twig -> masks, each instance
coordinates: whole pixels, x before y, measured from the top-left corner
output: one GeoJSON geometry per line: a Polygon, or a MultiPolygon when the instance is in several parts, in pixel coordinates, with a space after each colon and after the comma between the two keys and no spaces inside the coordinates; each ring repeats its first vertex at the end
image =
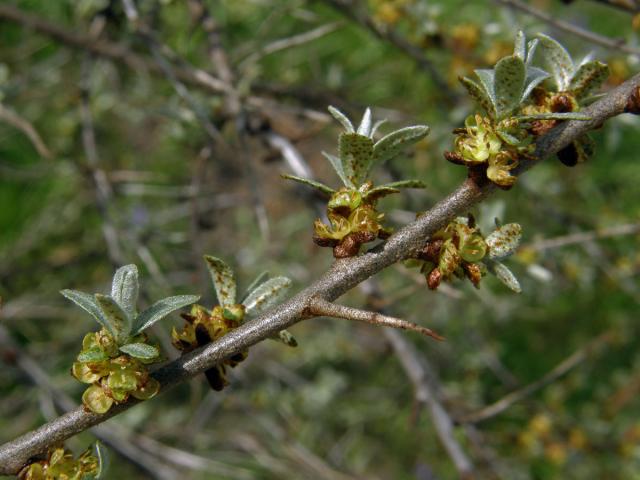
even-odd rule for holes
{"type": "Polygon", "coordinates": [[[455,427],[452,419],[437,398],[436,393],[429,384],[427,370],[426,359],[420,357],[413,346],[400,334],[392,330],[385,330],[384,333],[412,383],[416,393],[416,398],[419,402],[427,407],[430,413],[439,438],[448,454],[452,460],[461,478],[471,478],[474,468],[473,464],[467,456],[455,437],[454,431],[455,427]]]}
{"type": "Polygon", "coordinates": [[[333,22],[328,24],[320,26],[306,32],[277,40],[266,45],[257,51],[252,53],[240,62],[240,67],[244,67],[249,63],[254,63],[264,57],[280,51],[302,45],[318,39],[335,31],[342,26],[342,22],[333,22]]]}
{"type": "Polygon", "coordinates": [[[495,2],[524,12],[543,21],[544,22],[558,29],[587,40],[595,44],[617,51],[640,57],[640,49],[628,45],[622,40],[615,40],[588,30],[582,28],[568,22],[556,19],[551,15],[537,9],[519,0],[494,0],[495,2]]]}
{"type": "Polygon", "coordinates": [[[308,309],[309,313],[318,316],[326,316],[367,323],[378,326],[382,326],[413,331],[433,338],[440,341],[444,340],[444,338],[430,329],[405,320],[351,307],[339,305],[325,300],[320,297],[314,297],[310,299],[308,309]]]}
{"type": "Polygon", "coordinates": [[[539,240],[522,246],[522,249],[527,250],[540,251],[585,243],[596,240],[607,238],[630,235],[640,234],[640,223],[634,223],[630,224],[624,224],[592,231],[580,232],[553,238],[539,240]]]}
{"type": "Polygon", "coordinates": [[[501,399],[486,407],[478,411],[463,416],[456,420],[460,423],[477,423],[494,417],[504,412],[515,403],[520,401],[563,376],[575,367],[584,361],[612,340],[613,332],[605,332],[592,341],[569,356],[541,378],[505,396],[501,399]]]}
{"type": "MultiPolygon", "coordinates": [[[[496,190],[488,181],[480,184],[469,178],[464,183],[420,217],[391,236],[379,250],[352,258],[337,260],[328,271],[317,280],[293,297],[253,320],[247,322],[215,342],[187,354],[155,371],[153,375],[161,384],[162,392],[210,368],[221,361],[309,317],[308,310],[309,301],[314,297],[319,297],[327,301],[333,301],[368,278],[395,263],[409,256],[423,246],[425,239],[444,226],[454,217],[468,211],[496,190]]],[[[127,410],[139,402],[133,400],[113,407],[105,414],[97,414],[76,409],[22,436],[0,446],[0,474],[15,474],[31,456],[45,450],[48,446],[62,441],[127,410]]],[[[640,87],[640,73],[608,93],[599,101],[584,109],[583,113],[593,119],[588,121],[570,121],[560,125],[538,139],[536,146],[536,161],[523,162],[520,172],[527,170],[540,161],[556,153],[579,136],[600,125],[609,118],[623,113],[628,106],[629,99],[640,87]]]]}
{"type": "Polygon", "coordinates": [[[599,3],[629,13],[640,13],[640,5],[637,1],[633,0],[591,0],[599,3]]]}
{"type": "Polygon", "coordinates": [[[52,154],[33,125],[27,120],[12,110],[5,106],[0,101],[0,120],[3,120],[24,133],[29,139],[35,148],[39,155],[48,160],[52,158],[52,154]]]}
{"type": "Polygon", "coordinates": [[[379,25],[359,7],[358,3],[351,0],[323,0],[328,4],[355,22],[369,31],[376,37],[384,41],[389,43],[414,60],[420,69],[427,72],[437,87],[439,92],[450,101],[456,100],[457,96],[446,81],[420,48],[412,44],[392,30],[384,28],[379,25]]]}

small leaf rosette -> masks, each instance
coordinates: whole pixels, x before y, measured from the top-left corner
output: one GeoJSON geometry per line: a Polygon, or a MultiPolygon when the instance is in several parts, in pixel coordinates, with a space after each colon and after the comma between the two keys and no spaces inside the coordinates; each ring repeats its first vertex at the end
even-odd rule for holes
{"type": "Polygon", "coordinates": [[[19,472],[18,477],[21,480],[97,480],[102,478],[105,463],[104,458],[104,449],[98,441],[91,448],[84,452],[76,459],[74,457],[72,453],[61,447],[50,449],[44,459],[32,463],[26,466],[19,472]]]}
{"type": "MultiPolygon", "coordinates": [[[[206,255],[204,258],[211,276],[219,304],[210,310],[200,305],[194,305],[189,314],[181,314],[186,322],[182,330],[172,329],[172,341],[174,346],[184,354],[215,341],[227,334],[242,324],[246,319],[254,317],[264,312],[284,297],[292,282],[286,277],[267,278],[269,274],[263,273],[252,283],[238,304],[236,297],[237,285],[232,269],[223,261],[218,258],[206,255]]],[[[249,351],[243,351],[225,360],[204,373],[212,389],[219,391],[229,384],[225,367],[235,367],[247,357],[249,351]]],[[[295,339],[288,331],[283,330],[274,338],[290,346],[298,345],[295,339]]]]}
{"type": "Polygon", "coordinates": [[[454,278],[468,278],[477,289],[483,276],[488,272],[492,273],[503,283],[512,290],[518,293],[522,290],[518,281],[511,271],[499,261],[513,254],[519,244],[521,236],[521,228],[519,224],[514,223],[498,226],[490,235],[485,238],[476,225],[474,219],[471,215],[467,217],[458,217],[444,228],[434,234],[414,259],[407,261],[408,266],[417,266],[425,276],[429,289],[436,290],[442,281],[450,281],[454,278]]]}
{"type": "Polygon", "coordinates": [[[315,181],[290,175],[283,175],[283,177],[308,185],[330,196],[327,207],[328,225],[318,218],[314,224],[314,241],[318,246],[333,247],[334,257],[341,258],[354,256],[358,254],[362,245],[378,238],[385,239],[390,235],[391,231],[382,225],[384,214],[378,212],[376,208],[377,201],[385,196],[398,192],[403,188],[425,188],[424,184],[417,180],[407,180],[376,186],[368,178],[372,167],[383,163],[396,156],[409,146],[416,143],[428,134],[429,127],[422,125],[408,127],[394,131],[377,141],[374,140],[375,133],[384,120],[372,125],[371,112],[368,107],[357,130],[343,113],[333,107],[329,107],[330,113],[341,123],[345,130],[339,137],[339,157],[323,152],[343,183],[343,187],[337,190],[315,181]]]}
{"type": "MultiPolygon", "coordinates": [[[[465,123],[465,128],[456,130],[455,151],[445,153],[445,158],[454,163],[468,166],[471,174],[480,173],[499,187],[505,189],[511,188],[516,180],[513,172],[521,159],[530,157],[534,151],[534,139],[563,120],[589,120],[585,115],[578,113],[578,99],[597,88],[606,78],[603,68],[607,66],[598,62],[591,62],[576,70],[565,49],[548,37],[542,36],[527,43],[523,33],[519,32],[516,38],[513,54],[499,60],[493,69],[475,69],[476,79],[464,77],[459,79],[470,95],[485,111],[486,117],[479,114],[468,117],[465,123]],[[562,93],[550,95],[543,87],[545,81],[551,77],[550,73],[533,65],[535,51],[541,51],[562,93]],[[576,88],[573,93],[566,89],[576,88]]],[[[572,147],[584,156],[593,150],[589,139],[583,139],[572,147]]]]}
{"type": "Polygon", "coordinates": [[[161,355],[157,346],[148,344],[145,330],[174,311],[198,301],[199,297],[190,295],[169,297],[159,301],[139,314],[136,309],[139,287],[137,266],[127,265],[117,270],[114,276],[110,295],[96,294],[92,296],[83,292],[63,289],[62,294],[90,314],[102,327],[101,331],[89,333],[84,337],[81,351],[72,367],[71,373],[75,378],[84,383],[91,384],[83,394],[82,399],[84,407],[96,413],[106,413],[114,403],[122,403],[128,400],[130,396],[142,400],[153,397],[159,390],[159,383],[149,375],[146,365],[158,361],[161,355]]]}

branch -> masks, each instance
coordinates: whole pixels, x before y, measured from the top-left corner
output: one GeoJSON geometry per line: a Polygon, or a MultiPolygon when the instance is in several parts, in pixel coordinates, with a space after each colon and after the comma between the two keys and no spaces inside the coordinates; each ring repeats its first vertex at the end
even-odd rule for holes
{"type": "Polygon", "coordinates": [[[326,316],[367,323],[378,326],[383,326],[417,332],[440,341],[444,340],[444,338],[429,328],[423,327],[412,322],[393,317],[388,316],[378,313],[340,305],[327,301],[319,297],[312,297],[309,302],[308,311],[314,315],[319,316],[326,316]]]}
{"type": "MultiPolygon", "coordinates": [[[[162,392],[205,371],[221,361],[309,317],[309,306],[312,298],[317,297],[329,301],[333,301],[360,283],[389,266],[406,258],[423,246],[426,239],[456,216],[465,213],[496,190],[492,183],[486,182],[479,184],[468,178],[454,191],[419,218],[390,237],[380,250],[352,258],[337,260],[328,271],[315,282],[290,299],[257,318],[244,324],[215,342],[192,352],[159,368],[153,375],[160,382],[162,392]]],[[[31,456],[43,451],[49,446],[64,440],[127,410],[139,402],[133,400],[115,407],[105,414],[95,414],[78,408],[0,447],[0,474],[15,474],[31,456]]],[[[609,118],[627,111],[630,98],[640,92],[640,75],[639,73],[582,112],[591,116],[593,120],[565,122],[538,140],[536,147],[536,157],[539,161],[556,153],[586,131],[600,125],[609,118]]],[[[537,161],[523,163],[522,172],[535,165],[537,161]]]]}
{"type": "Polygon", "coordinates": [[[24,133],[29,139],[40,156],[48,160],[52,159],[52,154],[33,125],[26,119],[7,107],[0,103],[0,119],[11,125],[24,133]]]}
{"type": "Polygon", "coordinates": [[[540,251],[585,243],[596,240],[607,238],[631,235],[640,234],[640,223],[631,223],[590,231],[579,232],[547,239],[542,239],[522,246],[521,249],[525,250],[540,251]]]}
{"type": "Polygon", "coordinates": [[[640,57],[640,49],[628,45],[622,40],[615,40],[588,30],[582,28],[568,22],[556,19],[551,15],[537,9],[519,0],[493,0],[498,3],[524,12],[543,21],[549,25],[558,29],[579,37],[606,48],[640,57]]]}

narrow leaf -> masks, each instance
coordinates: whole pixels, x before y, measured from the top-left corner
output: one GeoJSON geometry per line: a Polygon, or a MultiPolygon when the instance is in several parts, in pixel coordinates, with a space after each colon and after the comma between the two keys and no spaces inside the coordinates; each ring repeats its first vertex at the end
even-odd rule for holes
{"type": "Polygon", "coordinates": [[[239,303],[243,304],[249,293],[257,288],[261,284],[266,281],[269,277],[269,273],[267,271],[263,271],[255,278],[247,288],[241,299],[240,298],[239,303]]]}
{"type": "Polygon", "coordinates": [[[168,297],[157,302],[141,313],[137,317],[133,331],[133,335],[139,334],[157,322],[171,313],[181,308],[194,303],[199,300],[200,296],[188,295],[180,295],[176,296],[168,297]]]}
{"type": "Polygon", "coordinates": [[[134,318],[136,314],[136,307],[139,289],[138,270],[136,265],[131,264],[119,268],[115,273],[113,279],[111,293],[112,298],[116,301],[130,318],[134,318]]]}
{"type": "Polygon", "coordinates": [[[131,343],[119,347],[119,350],[135,358],[142,360],[152,360],[159,357],[160,353],[157,347],[144,343],[131,343]]]}
{"type": "Polygon", "coordinates": [[[381,119],[383,120],[378,120],[373,126],[370,133],[369,137],[372,138],[373,138],[376,133],[382,124],[383,125],[387,120],[385,119],[381,119]]]}
{"type": "Polygon", "coordinates": [[[469,78],[465,77],[460,77],[459,80],[461,83],[467,90],[469,94],[486,112],[491,118],[496,118],[496,110],[495,105],[488,93],[477,83],[469,78]]]}
{"type": "Polygon", "coordinates": [[[515,117],[518,121],[525,122],[537,120],[570,120],[587,121],[593,119],[591,117],[579,112],[565,112],[563,113],[543,113],[527,115],[519,115],[515,117]]]}
{"type": "Polygon", "coordinates": [[[115,332],[105,318],[94,296],[80,291],[66,289],[59,292],[65,297],[73,302],[88,313],[103,327],[113,336],[115,337],[115,332]]]}
{"type": "Polygon", "coordinates": [[[610,75],[609,67],[604,63],[596,61],[592,61],[583,64],[579,67],[572,79],[570,84],[569,89],[578,100],[587,97],[600,88],[610,75]]]}
{"type": "Polygon", "coordinates": [[[114,333],[114,338],[118,344],[120,344],[128,339],[131,334],[132,325],[132,321],[113,298],[107,295],[95,294],[95,299],[101,310],[104,317],[110,325],[114,333]]]}
{"type": "Polygon", "coordinates": [[[334,155],[327,153],[323,151],[322,153],[324,157],[328,159],[337,174],[345,186],[350,188],[355,187],[346,175],[340,159],[334,155]]]}
{"type": "Polygon", "coordinates": [[[96,362],[108,359],[109,358],[105,351],[98,347],[94,347],[89,349],[81,351],[77,357],[77,361],[82,363],[91,362],[96,362]]]}
{"type": "Polygon", "coordinates": [[[221,306],[236,304],[236,281],[232,269],[222,260],[213,256],[205,255],[204,258],[211,276],[212,281],[215,289],[218,301],[221,306]]]}
{"type": "Polygon", "coordinates": [[[342,133],[339,138],[339,154],[344,171],[347,177],[353,184],[358,185],[362,184],[365,180],[369,172],[372,163],[373,147],[373,141],[371,138],[355,133],[350,134],[346,133],[342,133]]]}
{"type": "Polygon", "coordinates": [[[526,71],[525,87],[520,101],[523,102],[527,99],[535,87],[537,86],[547,78],[549,77],[549,74],[545,71],[536,67],[527,66],[526,71]]]}
{"type": "Polygon", "coordinates": [[[558,91],[567,91],[570,81],[574,73],[574,64],[570,55],[562,45],[551,37],[539,33],[536,35],[540,42],[540,44],[544,51],[543,57],[547,66],[555,81],[558,91]]]}
{"type": "Polygon", "coordinates": [[[494,231],[490,235],[486,237],[485,241],[489,248],[489,258],[494,259],[498,259],[506,257],[514,253],[520,243],[522,231],[520,224],[514,223],[510,223],[501,226],[494,231]]]}
{"type": "Polygon", "coordinates": [[[426,188],[426,184],[420,180],[413,179],[411,180],[403,180],[389,183],[381,185],[377,188],[386,187],[395,189],[410,188],[421,189],[426,188]]]}
{"type": "Polygon", "coordinates": [[[364,195],[364,199],[368,202],[375,202],[379,199],[384,197],[395,193],[399,193],[398,189],[387,186],[379,186],[374,188],[369,191],[364,195]]]}
{"type": "Polygon", "coordinates": [[[512,272],[503,264],[499,262],[490,260],[484,263],[486,263],[490,272],[496,276],[500,281],[510,289],[517,293],[521,293],[522,290],[518,280],[512,272]]]}
{"type": "Polygon", "coordinates": [[[418,125],[403,128],[390,133],[374,144],[373,149],[373,164],[380,164],[385,162],[398,154],[405,148],[416,143],[428,135],[430,128],[425,125],[418,125]]]}
{"type": "Polygon", "coordinates": [[[328,110],[333,117],[341,123],[345,130],[349,133],[354,133],[355,130],[350,120],[339,110],[332,106],[328,106],[328,110]]]}
{"type": "Polygon", "coordinates": [[[292,283],[290,279],[281,276],[270,279],[259,286],[248,295],[244,303],[247,315],[256,316],[265,311],[280,300],[286,293],[292,283]]]}
{"type": "Polygon", "coordinates": [[[371,116],[371,112],[370,108],[367,108],[364,114],[360,124],[357,130],[357,134],[363,135],[369,137],[371,132],[371,127],[372,121],[371,116]]]}
{"type": "Polygon", "coordinates": [[[495,66],[494,89],[496,100],[497,119],[504,118],[512,113],[519,105],[524,89],[524,85],[526,74],[526,68],[523,60],[515,56],[510,56],[502,58],[495,66]]]}
{"type": "Polygon", "coordinates": [[[304,178],[288,174],[281,174],[281,178],[292,180],[312,187],[326,194],[331,195],[336,192],[333,189],[321,183],[314,180],[304,178]]]}
{"type": "Polygon", "coordinates": [[[527,47],[528,49],[525,62],[527,66],[531,65],[535,56],[535,53],[539,44],[539,40],[538,39],[534,39],[530,41],[529,40],[527,47]]]}
{"type": "Polygon", "coordinates": [[[97,458],[98,462],[98,467],[96,472],[93,476],[93,480],[99,480],[102,478],[108,467],[109,461],[108,454],[106,449],[100,441],[96,441],[93,445],[92,452],[93,456],[97,458]]]}

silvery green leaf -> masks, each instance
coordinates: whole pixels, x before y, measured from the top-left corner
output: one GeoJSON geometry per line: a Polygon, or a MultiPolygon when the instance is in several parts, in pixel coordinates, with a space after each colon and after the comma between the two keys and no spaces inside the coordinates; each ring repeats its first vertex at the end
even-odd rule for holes
{"type": "Polygon", "coordinates": [[[587,121],[593,118],[579,112],[564,112],[562,113],[543,113],[527,115],[519,115],[515,117],[518,121],[525,122],[537,120],[572,120],[587,121]]]}
{"type": "Polygon", "coordinates": [[[467,90],[469,94],[487,113],[492,118],[496,118],[496,110],[495,105],[488,93],[477,83],[469,78],[465,77],[460,77],[459,80],[461,83],[467,90]]]}
{"type": "Polygon", "coordinates": [[[547,66],[555,81],[558,91],[565,91],[569,88],[570,81],[574,73],[574,64],[570,55],[562,45],[551,37],[538,33],[537,36],[544,51],[543,57],[547,66]]]}
{"type": "Polygon", "coordinates": [[[288,346],[295,347],[298,345],[297,341],[293,335],[288,331],[286,330],[279,331],[278,334],[270,338],[281,342],[288,346]]]}
{"type": "Polygon", "coordinates": [[[115,300],[111,296],[99,294],[95,294],[96,301],[102,312],[104,317],[111,326],[111,329],[114,333],[114,338],[119,345],[127,340],[131,334],[132,326],[132,321],[115,300]]]}
{"type": "Polygon", "coordinates": [[[373,152],[373,140],[366,136],[355,133],[342,133],[339,137],[339,154],[344,171],[347,177],[353,184],[358,185],[362,184],[366,179],[372,164],[373,152]]]}
{"type": "Polygon", "coordinates": [[[292,283],[290,279],[280,276],[268,280],[259,286],[249,294],[243,304],[246,308],[247,315],[256,316],[260,314],[279,301],[286,293],[292,283]]]}
{"type": "Polygon", "coordinates": [[[357,130],[358,134],[370,137],[372,120],[371,117],[371,112],[370,108],[367,108],[364,114],[360,124],[357,130]]]}
{"type": "Polygon", "coordinates": [[[158,321],[175,311],[181,308],[192,304],[199,300],[200,296],[188,295],[179,295],[166,298],[158,301],[142,312],[137,316],[133,330],[133,335],[138,335],[158,321]]]}
{"type": "Polygon", "coordinates": [[[549,77],[549,74],[545,71],[536,67],[527,66],[526,73],[525,87],[520,101],[524,102],[528,97],[531,94],[532,90],[547,78],[549,77]]]}
{"type": "Polygon", "coordinates": [[[520,243],[522,231],[520,224],[514,223],[511,223],[500,226],[484,239],[489,248],[489,258],[494,259],[498,259],[506,257],[514,253],[520,243]]]}
{"type": "Polygon", "coordinates": [[[381,120],[378,120],[373,126],[371,130],[370,137],[371,138],[373,138],[380,126],[387,122],[386,118],[381,120]]]}
{"type": "Polygon", "coordinates": [[[88,362],[95,362],[105,360],[109,358],[105,351],[98,347],[94,347],[86,350],[82,350],[77,357],[77,361],[85,363],[88,362]]]}
{"type": "Polygon", "coordinates": [[[314,180],[304,178],[293,175],[287,174],[281,174],[281,178],[292,180],[312,187],[326,194],[331,195],[336,191],[322,183],[314,180]]]}
{"type": "Polygon", "coordinates": [[[524,62],[519,58],[515,56],[509,56],[501,59],[495,66],[494,85],[494,91],[496,99],[496,110],[498,119],[508,116],[519,106],[524,89],[524,85],[526,74],[526,68],[524,62]]]}
{"type": "Polygon", "coordinates": [[[578,100],[588,96],[595,91],[600,88],[607,79],[610,73],[608,65],[604,63],[596,61],[591,61],[581,65],[573,76],[569,85],[569,89],[578,100]]]}
{"type": "Polygon", "coordinates": [[[363,197],[366,201],[370,202],[374,202],[381,198],[392,194],[399,193],[399,190],[395,188],[383,185],[374,188],[368,191],[363,197]]]}
{"type": "Polygon", "coordinates": [[[382,187],[395,189],[410,188],[421,189],[426,188],[426,184],[420,180],[414,179],[409,180],[403,180],[384,184],[375,188],[382,188],[382,187]]]}
{"type": "Polygon", "coordinates": [[[239,301],[242,305],[247,296],[251,292],[264,282],[269,278],[269,274],[267,271],[263,271],[253,280],[242,297],[239,301]]]}
{"type": "Polygon", "coordinates": [[[347,133],[354,133],[355,131],[353,126],[350,120],[339,110],[332,106],[328,106],[328,110],[332,116],[342,124],[347,133]]]}
{"type": "Polygon", "coordinates": [[[337,174],[345,186],[350,188],[354,187],[354,186],[347,177],[343,168],[341,160],[337,157],[331,154],[327,153],[323,151],[322,153],[324,157],[328,159],[337,174]]]}
{"type": "Polygon", "coordinates": [[[138,272],[137,265],[131,264],[119,268],[115,273],[113,279],[111,293],[112,298],[116,301],[130,318],[134,318],[136,314],[136,307],[139,289],[138,272]]]}
{"type": "Polygon", "coordinates": [[[160,353],[157,347],[144,343],[128,343],[130,344],[123,345],[119,347],[119,350],[135,358],[142,360],[152,360],[159,357],[160,353]]]}
{"type": "Polygon", "coordinates": [[[236,281],[232,270],[225,262],[218,258],[205,254],[204,259],[209,271],[216,293],[218,301],[221,306],[236,304],[236,281]]]}
{"type": "Polygon", "coordinates": [[[505,265],[501,263],[496,261],[489,260],[485,262],[490,272],[496,276],[503,284],[513,291],[520,294],[522,290],[518,280],[515,276],[505,265]]]}
{"type": "Polygon", "coordinates": [[[88,313],[103,327],[113,336],[115,337],[115,332],[110,324],[106,320],[94,296],[80,291],[66,289],[59,292],[65,297],[73,302],[88,313]]]}
{"type": "Polygon", "coordinates": [[[416,143],[428,135],[430,127],[423,125],[417,125],[403,128],[390,133],[375,143],[373,147],[373,164],[381,164],[400,153],[405,148],[416,143]]]}
{"type": "Polygon", "coordinates": [[[475,71],[476,75],[480,81],[482,87],[485,93],[489,98],[491,102],[494,106],[496,105],[495,88],[494,89],[495,79],[495,74],[494,70],[490,69],[477,69],[475,71]]]}
{"type": "Polygon", "coordinates": [[[106,448],[102,444],[100,441],[96,441],[93,446],[92,451],[93,456],[97,458],[98,462],[98,466],[97,471],[93,476],[93,480],[100,480],[108,468],[109,460],[106,448]]]}
{"type": "Polygon", "coordinates": [[[514,49],[514,55],[520,58],[521,60],[526,61],[526,51],[527,53],[526,44],[526,40],[525,35],[523,31],[518,31],[516,35],[514,49]]]}
{"type": "Polygon", "coordinates": [[[539,39],[535,39],[528,42],[528,50],[525,63],[528,66],[532,64],[535,54],[536,51],[539,44],[539,39]]]}

